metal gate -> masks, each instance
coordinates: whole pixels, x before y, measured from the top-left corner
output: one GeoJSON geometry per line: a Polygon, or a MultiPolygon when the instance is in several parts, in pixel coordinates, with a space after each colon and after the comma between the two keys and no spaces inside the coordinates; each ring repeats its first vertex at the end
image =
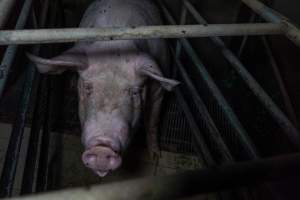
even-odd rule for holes
{"type": "MultiPolygon", "coordinates": [[[[164,120],[161,125],[161,146],[167,150],[172,143],[173,151],[196,154],[208,169],[165,178],[161,183],[156,179],[133,181],[129,184],[140,184],[145,188],[131,193],[136,197],[144,197],[145,193],[155,190],[160,191],[149,196],[158,198],[175,197],[203,192],[216,192],[229,186],[247,186],[257,181],[265,181],[273,178],[282,179],[287,175],[296,174],[295,166],[299,166],[299,155],[292,155],[272,160],[262,160],[261,157],[272,156],[270,152],[262,156],[261,151],[263,145],[258,143],[256,134],[248,131],[248,126],[241,121],[234,106],[230,104],[224,92],[198,54],[191,42],[191,38],[207,37],[224,57],[234,73],[255,98],[260,106],[270,117],[271,123],[274,123],[278,131],[276,136],[270,135],[289,144],[289,148],[286,153],[294,153],[300,150],[300,136],[298,130],[249,72],[246,67],[240,60],[226,45],[220,36],[244,36],[244,42],[249,35],[259,36],[266,35],[284,35],[297,45],[300,45],[300,32],[298,28],[282,15],[256,0],[241,0],[245,4],[267,22],[236,24],[209,24],[199,13],[192,3],[187,0],[182,0],[181,20],[177,22],[162,1],[157,1],[169,25],[161,26],[110,28],[78,28],[44,29],[46,22],[51,26],[55,21],[55,17],[47,22],[46,17],[49,10],[55,12],[60,8],[59,0],[52,4],[47,1],[42,5],[30,0],[24,0],[21,11],[16,23],[15,30],[0,30],[0,45],[7,45],[0,67],[0,97],[3,96],[11,67],[16,55],[19,45],[32,44],[47,44],[86,41],[159,38],[173,39],[170,45],[174,61],[173,76],[182,82],[181,86],[176,89],[169,99],[170,102],[166,110],[164,120]],[[202,186],[206,189],[192,187],[187,188],[180,184],[182,180],[202,186]],[[159,190],[161,184],[168,184],[180,190],[176,191],[159,190]],[[192,25],[185,25],[188,14],[192,16],[197,23],[192,25]],[[23,30],[29,19],[32,29],[23,30]],[[243,164],[233,164],[237,161],[247,161],[243,164]],[[179,129],[187,132],[175,131],[179,129]],[[265,176],[268,171],[273,172],[265,176]],[[214,177],[215,172],[219,177],[214,177]],[[40,7],[41,13],[37,12],[40,7]],[[53,6],[50,10],[49,4],[53,6]],[[221,165],[220,169],[215,167],[221,165]],[[37,14],[42,17],[37,18],[37,14]]],[[[50,127],[55,115],[54,111],[56,99],[54,94],[60,91],[54,86],[60,84],[47,77],[38,77],[33,65],[29,65],[26,69],[26,76],[18,110],[8,147],[3,170],[0,181],[0,191],[1,197],[9,197],[12,193],[24,130],[31,98],[36,98],[36,105],[31,121],[32,127],[23,180],[22,189],[23,194],[46,190],[46,184],[48,176],[48,149],[50,138],[50,127]],[[39,88],[34,88],[35,83],[39,83],[39,88]]],[[[15,2],[11,0],[0,2],[0,28],[3,27],[15,2]]],[[[36,54],[40,53],[40,46],[36,45],[32,51],[36,54]]],[[[272,55],[267,43],[263,39],[271,61],[272,55]]],[[[95,189],[84,191],[80,190],[79,193],[94,193],[95,189]]],[[[112,197],[121,198],[122,193],[114,193],[112,197]]],[[[293,119],[293,112],[291,108],[288,112],[293,119]]],[[[105,193],[109,189],[104,187],[101,191],[105,193]]],[[[69,197],[72,193],[62,193],[69,197]]],[[[55,194],[50,198],[59,198],[55,194]]],[[[116,191],[120,187],[115,185],[116,191]]],[[[93,199],[98,198],[94,194],[93,199]]],[[[279,151],[272,154],[277,155],[279,151]]]]}

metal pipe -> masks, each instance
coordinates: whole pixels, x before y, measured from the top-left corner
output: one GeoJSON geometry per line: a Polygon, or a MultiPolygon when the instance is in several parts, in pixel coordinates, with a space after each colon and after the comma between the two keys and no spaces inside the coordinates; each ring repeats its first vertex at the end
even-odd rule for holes
{"type": "MultiPolygon", "coordinates": [[[[16,120],[15,120],[7,149],[3,168],[0,180],[0,197],[7,197],[11,196],[14,184],[21,146],[23,137],[27,111],[28,111],[31,94],[34,80],[35,76],[35,67],[30,63],[26,72],[23,89],[20,100],[19,104],[18,113],[16,120]]],[[[30,11],[32,0],[25,0],[21,13],[19,17],[15,29],[23,28],[25,25],[30,11]]],[[[13,45],[9,46],[5,53],[2,64],[4,63],[8,64],[4,70],[4,71],[8,72],[14,58],[17,50],[17,46],[13,45]]],[[[4,73],[2,79],[0,79],[0,96],[2,95],[4,86],[7,78],[8,73],[4,73]]],[[[40,48],[36,47],[33,53],[38,53],[39,49],[40,48]]]]}
{"type": "MultiPolygon", "coordinates": [[[[201,117],[201,118],[205,123],[206,128],[208,132],[208,137],[213,141],[215,148],[217,148],[220,155],[223,163],[230,162],[232,162],[234,159],[231,154],[227,146],[222,138],[220,133],[214,122],[207,109],[203,101],[199,95],[195,87],[189,77],[183,65],[177,57],[175,60],[176,63],[176,67],[179,71],[180,76],[182,77],[188,89],[189,90],[193,100],[195,103],[201,117]]],[[[175,54],[173,50],[172,53],[175,58],[175,54]]]]}
{"type": "Polygon", "coordinates": [[[258,23],[256,24],[225,24],[203,25],[175,25],[153,26],[129,27],[99,28],[76,28],[54,29],[26,30],[18,30],[0,31],[0,45],[19,44],[25,44],[58,43],[69,42],[90,41],[101,40],[105,41],[116,40],[142,39],[157,38],[173,38],[196,37],[219,36],[260,35],[271,34],[271,35],[282,34],[282,28],[280,24],[266,23],[258,23]]]}
{"type": "Polygon", "coordinates": [[[12,9],[15,4],[16,0],[1,0],[0,3],[0,29],[1,29],[5,26],[5,22],[6,23],[8,18],[11,13],[12,9]]]}
{"type": "MultiPolygon", "coordinates": [[[[45,94],[45,83],[44,79],[39,76],[37,81],[36,81],[38,85],[36,103],[33,116],[32,124],[29,141],[25,164],[24,173],[23,177],[22,182],[21,194],[29,194],[33,192],[33,188],[35,176],[36,168],[36,164],[38,156],[39,143],[40,135],[40,131],[42,124],[44,120],[44,113],[45,105],[43,105],[46,100],[47,96],[45,94]]],[[[43,5],[42,12],[41,10],[42,17],[38,26],[36,16],[33,9],[33,21],[35,21],[36,27],[44,27],[46,20],[46,13],[48,13],[49,0],[46,0],[43,5]]]]}
{"type": "Polygon", "coordinates": [[[193,134],[194,140],[195,138],[195,143],[193,142],[194,147],[197,153],[198,153],[198,157],[203,160],[204,164],[207,166],[214,166],[215,164],[215,162],[212,156],[199,128],[184,98],[181,92],[177,87],[175,90],[175,92],[176,98],[180,105],[180,106],[184,113],[191,130],[193,134]]]}
{"type": "Polygon", "coordinates": [[[286,89],[286,88],[285,84],[283,80],[276,61],[266,37],[262,36],[261,39],[266,50],[267,56],[268,54],[269,61],[273,70],[273,72],[278,83],[280,91],[282,95],[284,103],[287,113],[292,121],[296,127],[297,128],[299,128],[299,126],[296,114],[290,97],[286,89]]]}
{"type": "MultiPolygon", "coordinates": [[[[3,169],[0,181],[0,198],[7,197],[11,196],[13,188],[15,176],[16,176],[16,171],[23,137],[27,111],[28,111],[31,95],[34,80],[36,71],[34,64],[29,64],[26,73],[26,77],[24,81],[24,86],[21,98],[20,99],[18,113],[17,117],[14,123],[7,150],[3,169]]],[[[34,53],[38,53],[38,49],[36,49],[34,53]]]]}
{"type": "MultiPolygon", "coordinates": [[[[237,137],[243,145],[244,148],[250,158],[257,158],[258,156],[256,149],[254,145],[248,135],[246,131],[240,122],[232,109],[224,97],[214,81],[199,58],[187,39],[180,39],[182,45],[187,54],[195,65],[204,82],[211,92],[214,98],[224,113],[227,119],[231,125],[234,130],[234,132],[237,136],[237,137]]],[[[172,16],[162,3],[158,1],[161,6],[164,13],[168,21],[172,24],[176,23],[172,16]]]]}
{"type": "Polygon", "coordinates": [[[42,192],[46,190],[47,181],[48,177],[47,178],[48,172],[48,155],[50,140],[50,121],[51,105],[50,90],[50,85],[51,81],[49,77],[45,77],[46,87],[46,96],[47,100],[46,101],[46,106],[45,119],[43,127],[43,131],[41,139],[41,147],[39,159],[39,163],[37,177],[36,188],[36,192],[42,192]]]}
{"type": "MultiPolygon", "coordinates": [[[[231,65],[241,77],[247,85],[253,92],[255,96],[256,96],[269,112],[285,132],[296,149],[300,151],[300,135],[298,131],[295,127],[273,101],[271,98],[263,89],[246,69],[246,68],[236,56],[228,49],[223,41],[218,37],[211,37],[212,41],[220,48],[224,56],[229,62],[231,65]]],[[[206,20],[202,18],[195,8],[188,1],[184,0],[184,2],[187,8],[192,14],[199,23],[206,23],[206,20]]]]}
{"type": "Polygon", "coordinates": [[[25,197],[14,198],[11,200],[62,200],[71,199],[75,200],[79,199],[100,200],[121,200],[130,199],[134,200],[139,199],[177,199],[203,193],[207,193],[214,192],[230,188],[255,185],[260,182],[275,181],[280,181],[287,180],[291,178],[298,179],[300,178],[299,167],[300,169],[300,154],[295,154],[267,159],[263,159],[255,161],[236,163],[238,164],[230,164],[203,170],[189,171],[174,175],[161,177],[149,177],[109,184],[104,184],[99,186],[95,186],[61,191],[25,197]]]}
{"type": "Polygon", "coordinates": [[[295,24],[291,23],[289,19],[276,11],[272,9],[260,2],[256,0],[242,0],[242,2],[243,2],[255,12],[267,21],[269,22],[281,24],[283,25],[283,29],[286,36],[293,42],[297,45],[300,46],[300,29],[295,24]]]}
{"type": "MultiPolygon", "coordinates": [[[[2,61],[0,65],[0,99],[2,98],[3,92],[11,66],[15,57],[18,47],[15,45],[10,45],[6,50],[2,61]]],[[[31,6],[32,4],[32,0],[25,0],[20,14],[18,18],[17,23],[15,27],[16,30],[21,29],[22,29],[25,27],[27,19],[29,15],[31,6]]]]}

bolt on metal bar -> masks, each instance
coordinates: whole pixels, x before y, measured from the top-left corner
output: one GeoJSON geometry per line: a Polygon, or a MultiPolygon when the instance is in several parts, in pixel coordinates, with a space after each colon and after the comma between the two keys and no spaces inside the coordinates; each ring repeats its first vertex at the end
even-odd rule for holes
{"type": "MultiPolygon", "coordinates": [[[[254,145],[248,135],[246,131],[238,119],[233,110],[228,103],[224,97],[214,81],[210,75],[194,50],[187,39],[180,39],[182,45],[184,50],[185,50],[192,61],[194,63],[202,78],[214,97],[229,121],[236,133],[238,138],[242,144],[249,156],[249,157],[254,158],[253,159],[258,157],[258,154],[254,145]]],[[[175,24],[176,23],[174,19],[169,12],[161,2],[159,0],[159,3],[167,19],[171,24],[175,24]]]]}
{"type": "Polygon", "coordinates": [[[270,22],[274,23],[283,24],[283,29],[286,36],[293,42],[297,45],[300,46],[300,29],[295,24],[291,23],[289,19],[281,14],[265,5],[259,1],[255,0],[242,0],[242,2],[243,2],[255,12],[267,21],[270,22]]]}
{"type": "MultiPolygon", "coordinates": [[[[296,149],[300,151],[300,135],[298,131],[295,127],[273,101],[271,98],[257,82],[253,77],[246,69],[246,68],[236,56],[228,49],[223,41],[218,37],[211,37],[212,40],[221,50],[226,59],[228,60],[231,65],[241,77],[254,94],[260,101],[265,107],[285,132],[296,149]]],[[[184,1],[187,8],[192,14],[199,23],[207,23],[205,19],[199,14],[192,4],[185,0],[184,1]]]]}
{"type": "Polygon", "coordinates": [[[15,4],[16,0],[1,0],[0,3],[0,29],[2,29],[7,21],[8,18],[11,13],[12,9],[15,4]]]}
{"type": "Polygon", "coordinates": [[[293,178],[293,180],[299,179],[300,175],[299,171],[300,165],[300,154],[283,156],[271,158],[225,165],[202,170],[189,171],[169,176],[157,177],[152,177],[142,178],[120,182],[76,189],[72,189],[25,197],[12,198],[11,200],[64,200],[68,199],[77,200],[85,199],[94,200],[125,200],[130,198],[131,200],[148,199],[155,199],[159,200],[168,199],[179,199],[185,197],[190,197],[197,194],[209,193],[227,189],[248,186],[252,186],[262,182],[275,181],[285,181],[293,178]]]}
{"type": "MultiPolygon", "coordinates": [[[[0,78],[0,98],[2,97],[4,88],[7,80],[8,74],[12,65],[18,49],[18,46],[14,45],[9,45],[4,54],[3,59],[0,65],[1,67],[1,74],[2,76],[0,78]]],[[[29,15],[32,3],[32,0],[26,0],[23,5],[21,12],[18,18],[17,23],[15,27],[16,30],[24,28],[29,15]]]]}
{"type": "Polygon", "coordinates": [[[95,28],[76,28],[54,29],[26,30],[16,30],[0,31],[0,45],[19,44],[25,44],[58,43],[68,42],[91,41],[100,40],[104,41],[117,40],[142,39],[157,38],[172,38],[195,37],[220,36],[229,36],[252,35],[259,35],[272,34],[270,35],[282,34],[282,27],[280,24],[268,23],[259,23],[257,24],[225,24],[203,25],[174,25],[152,26],[130,27],[95,28]]]}

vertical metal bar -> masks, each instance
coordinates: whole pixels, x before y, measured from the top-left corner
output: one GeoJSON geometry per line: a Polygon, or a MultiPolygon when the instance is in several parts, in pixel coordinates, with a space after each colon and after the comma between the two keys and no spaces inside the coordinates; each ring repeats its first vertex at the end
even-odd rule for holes
{"type": "MultiPolygon", "coordinates": [[[[24,86],[22,94],[20,101],[20,106],[18,110],[19,111],[17,117],[15,121],[7,150],[3,169],[0,181],[0,197],[6,197],[11,196],[19,157],[24,131],[27,110],[28,110],[32,89],[34,79],[35,75],[35,67],[31,64],[29,64],[29,68],[26,72],[26,77],[24,82],[24,86]]],[[[10,68],[14,59],[17,49],[17,45],[12,45],[7,48],[3,60],[1,64],[2,70],[2,76],[0,80],[0,98],[1,98],[8,74],[10,68]]],[[[23,5],[21,12],[16,25],[14,29],[19,29],[24,28],[31,9],[32,0],[26,0],[23,5]]],[[[34,53],[38,53],[39,48],[35,48],[34,53]]]]}
{"type": "MultiPolygon", "coordinates": [[[[0,65],[0,99],[2,98],[3,92],[11,66],[15,58],[18,47],[17,45],[10,45],[6,50],[2,61],[0,65]]],[[[16,30],[21,29],[23,29],[25,26],[29,15],[32,3],[32,0],[25,0],[20,14],[18,18],[17,23],[15,27],[16,30]]]]}
{"type": "MultiPolygon", "coordinates": [[[[186,24],[187,12],[187,10],[185,6],[183,4],[182,8],[180,21],[180,25],[182,25],[186,24]]],[[[180,45],[180,41],[177,41],[176,48],[176,57],[178,58],[180,55],[182,48],[181,43],[180,45]]]]}
{"type": "MultiPolygon", "coordinates": [[[[255,147],[248,135],[246,131],[241,124],[238,119],[234,112],[211,77],[205,68],[203,64],[190,44],[187,39],[180,39],[181,43],[183,46],[188,55],[196,66],[198,71],[199,71],[202,78],[206,84],[209,89],[211,90],[214,97],[217,101],[217,102],[222,109],[228,119],[235,130],[237,137],[243,145],[243,146],[248,154],[251,158],[257,158],[257,152],[255,147]]],[[[169,12],[161,2],[159,2],[168,20],[171,24],[175,24],[176,23],[173,18],[169,12]]]]}
{"type": "MultiPolygon", "coordinates": [[[[294,148],[300,151],[300,135],[298,131],[295,127],[273,101],[270,97],[257,82],[253,77],[246,69],[239,59],[228,49],[223,41],[218,37],[210,37],[215,44],[215,45],[219,47],[225,57],[240,76],[251,90],[252,90],[254,94],[260,101],[265,107],[285,132],[294,146],[294,148]]],[[[188,1],[184,0],[184,2],[187,8],[192,14],[199,23],[206,23],[206,21],[188,1]]]]}
{"type": "MultiPolygon", "coordinates": [[[[35,66],[33,64],[29,64],[28,68],[26,72],[26,77],[24,81],[24,86],[19,106],[18,113],[17,117],[14,123],[7,150],[3,169],[2,174],[0,181],[0,197],[7,197],[11,196],[13,188],[18,162],[24,131],[26,116],[28,109],[34,80],[36,72],[35,66]]],[[[35,54],[38,53],[39,49],[37,47],[34,52],[35,54]]]]}
{"type": "Polygon", "coordinates": [[[45,118],[41,143],[41,147],[39,159],[39,163],[37,177],[36,192],[41,192],[46,190],[46,188],[48,177],[47,178],[48,172],[48,153],[50,141],[50,113],[51,108],[50,91],[50,81],[51,81],[49,77],[46,77],[47,87],[46,86],[47,92],[47,100],[45,118]]]}
{"type": "Polygon", "coordinates": [[[2,29],[7,21],[8,18],[11,13],[12,9],[15,4],[16,0],[1,0],[0,3],[0,29],[2,29]]]}
{"type": "MultiPolygon", "coordinates": [[[[36,165],[38,156],[38,151],[40,135],[40,131],[42,124],[44,120],[44,114],[43,110],[47,108],[42,103],[46,101],[47,96],[45,94],[45,83],[44,79],[39,76],[37,82],[39,83],[34,114],[32,124],[29,141],[28,150],[26,157],[24,173],[22,183],[21,194],[29,194],[33,192],[33,188],[36,169],[36,165]]],[[[43,15],[42,16],[39,23],[38,27],[44,27],[46,22],[46,18],[48,11],[49,0],[46,0],[43,5],[42,11],[39,13],[43,15]]],[[[36,22],[36,16],[33,10],[33,14],[36,22]]]]}

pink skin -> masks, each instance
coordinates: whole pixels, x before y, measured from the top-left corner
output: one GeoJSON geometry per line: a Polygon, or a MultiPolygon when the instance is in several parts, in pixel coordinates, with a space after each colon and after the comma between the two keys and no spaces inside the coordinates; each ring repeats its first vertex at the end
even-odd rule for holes
{"type": "MultiPolygon", "coordinates": [[[[29,54],[30,60],[34,62],[41,73],[60,74],[67,70],[76,70],[79,75],[78,87],[79,101],[79,114],[83,132],[82,141],[85,147],[85,151],[82,156],[83,163],[98,175],[102,177],[121,166],[122,161],[121,154],[129,144],[131,128],[135,127],[141,114],[145,115],[145,124],[149,148],[155,151],[159,150],[156,139],[160,109],[163,94],[162,89],[170,90],[180,83],[176,81],[164,78],[160,70],[159,65],[168,70],[169,64],[169,54],[164,40],[160,39],[149,40],[103,41],[88,43],[78,43],[72,48],[58,56],[50,59],[40,58],[29,54]]],[[[93,2],[86,12],[79,26],[83,27],[141,26],[162,24],[157,8],[149,0],[102,0],[93,2]]]]}
{"type": "Polygon", "coordinates": [[[85,151],[82,156],[83,163],[89,168],[95,172],[95,173],[101,177],[103,177],[107,175],[110,171],[115,170],[121,165],[122,161],[121,156],[117,153],[113,151],[112,151],[110,147],[99,146],[95,146],[85,151]]]}

